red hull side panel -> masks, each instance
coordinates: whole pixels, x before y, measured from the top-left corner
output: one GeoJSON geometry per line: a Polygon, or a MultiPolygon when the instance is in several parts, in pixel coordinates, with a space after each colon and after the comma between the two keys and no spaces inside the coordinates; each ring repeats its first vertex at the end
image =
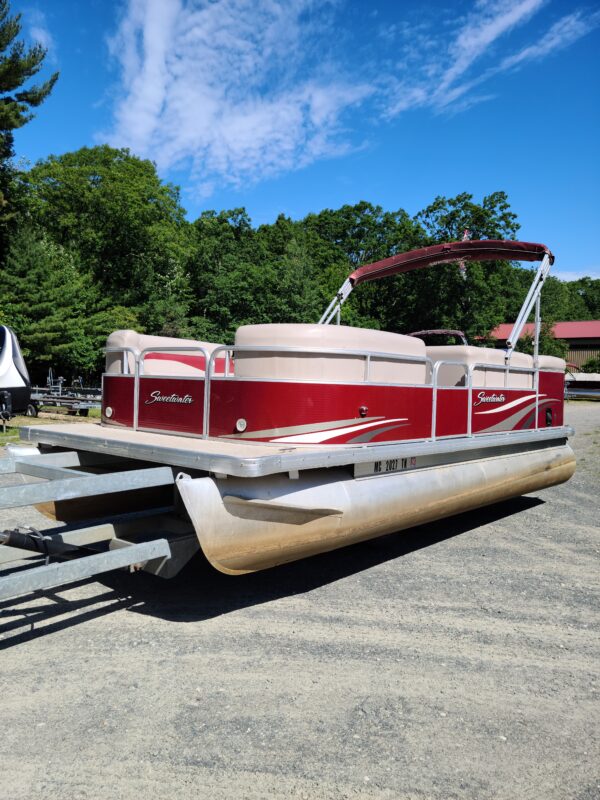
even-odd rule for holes
{"type": "MultiPolygon", "coordinates": [[[[431,438],[433,392],[431,386],[399,386],[367,384],[337,384],[229,379],[215,378],[211,382],[210,413],[210,436],[221,436],[260,441],[274,441],[293,444],[359,444],[431,438]]],[[[198,436],[203,433],[204,380],[142,375],[140,379],[138,427],[198,436]]],[[[535,411],[536,392],[531,389],[473,388],[471,402],[471,423],[473,435],[536,427],[535,411]]],[[[440,437],[468,435],[469,393],[466,388],[441,388],[437,393],[435,436],[440,437]]],[[[105,423],[132,427],[134,380],[131,376],[105,375],[103,408],[112,407],[111,417],[102,416],[105,423]]],[[[538,427],[559,426],[563,424],[563,403],[564,379],[560,373],[540,373],[538,427]]]]}
{"type": "Polygon", "coordinates": [[[211,384],[210,432],[212,436],[230,436],[236,434],[236,421],[241,418],[245,420],[247,427],[243,437],[260,440],[284,439],[297,443],[311,443],[376,442],[428,438],[431,431],[431,387],[380,386],[369,384],[327,384],[226,380],[214,380],[211,384]],[[299,427],[311,427],[313,431],[297,431],[299,427]]]}
{"type": "MultiPolygon", "coordinates": [[[[492,433],[513,430],[536,428],[535,410],[536,398],[535,390],[486,390],[473,390],[472,429],[474,433],[492,433]]],[[[539,410],[537,423],[538,427],[558,426],[563,424],[563,377],[552,373],[540,374],[539,410]],[[545,376],[551,380],[545,381],[545,376]],[[552,380],[558,376],[558,381],[552,380]]]]}
{"type": "Polygon", "coordinates": [[[463,389],[438,389],[437,400],[435,436],[447,436],[466,435],[468,428],[468,392],[463,389]]]}
{"type": "Polygon", "coordinates": [[[134,389],[134,377],[126,375],[104,375],[102,383],[102,423],[129,427],[133,427],[134,389]],[[105,415],[108,407],[111,411],[110,418],[105,415]]]}
{"type": "MultiPolygon", "coordinates": [[[[552,412],[552,426],[562,426],[564,423],[564,403],[565,381],[564,373],[552,372],[540,372],[540,394],[543,393],[548,401],[553,400],[544,408],[551,408],[552,412]]],[[[540,409],[540,416],[537,424],[541,427],[546,427],[546,414],[545,409],[540,409]]]]}
{"type": "Polygon", "coordinates": [[[143,428],[155,429],[195,435],[201,435],[203,430],[204,380],[149,376],[141,376],[140,381],[138,427],[143,428]]]}

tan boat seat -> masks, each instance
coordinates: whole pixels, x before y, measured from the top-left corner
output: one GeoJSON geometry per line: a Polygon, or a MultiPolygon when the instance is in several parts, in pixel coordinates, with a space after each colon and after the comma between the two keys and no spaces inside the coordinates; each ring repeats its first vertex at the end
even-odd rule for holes
{"type": "MultiPolygon", "coordinates": [[[[474,368],[473,376],[473,387],[490,387],[533,388],[533,374],[529,373],[509,370],[505,385],[505,375],[502,370],[487,368],[486,366],[505,366],[505,350],[467,346],[452,346],[427,346],[426,352],[433,362],[440,361],[457,361],[469,367],[475,364],[481,364],[485,365],[474,368]]],[[[438,373],[438,386],[460,386],[466,383],[465,370],[459,366],[450,364],[440,366],[438,373]]],[[[510,363],[511,367],[533,369],[533,357],[524,353],[513,352],[510,363]]]]}
{"type": "Polygon", "coordinates": [[[551,356],[541,355],[539,357],[539,368],[546,371],[556,371],[564,373],[566,369],[566,361],[560,358],[551,356]]]}
{"type": "MultiPolygon", "coordinates": [[[[347,326],[308,324],[265,324],[244,326],[238,329],[235,339],[236,346],[276,346],[296,348],[300,351],[309,348],[342,350],[389,354],[371,358],[370,371],[370,381],[380,383],[411,384],[424,384],[426,377],[426,364],[403,360],[397,356],[425,357],[425,346],[421,339],[377,330],[356,328],[347,326]]],[[[365,377],[365,357],[358,354],[335,354],[268,352],[239,352],[235,353],[235,372],[237,377],[334,382],[363,382],[365,377]]]]}
{"type": "MultiPolygon", "coordinates": [[[[180,355],[185,358],[202,356],[202,352],[177,351],[176,348],[201,347],[209,354],[220,345],[194,340],[141,334],[131,330],[119,330],[110,334],[106,344],[106,348],[120,348],[127,347],[132,348],[140,352],[149,348],[174,348],[173,354],[160,354],[160,358],[145,357],[143,364],[143,374],[147,375],[204,376],[204,369],[196,366],[179,361],[176,356],[180,355]]],[[[132,353],[127,353],[125,358],[122,353],[106,353],[106,373],[122,373],[125,363],[129,373],[134,374],[134,358],[132,353]]]]}

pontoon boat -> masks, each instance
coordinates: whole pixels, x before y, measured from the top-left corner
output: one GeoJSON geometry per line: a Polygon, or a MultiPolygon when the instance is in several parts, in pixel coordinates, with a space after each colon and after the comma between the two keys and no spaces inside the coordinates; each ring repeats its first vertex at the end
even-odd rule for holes
{"type": "MultiPolygon", "coordinates": [[[[30,449],[11,455],[14,470],[47,478],[46,482],[21,486],[20,504],[50,502],[57,519],[154,510],[146,523],[92,525],[68,540],[71,549],[94,540],[98,553],[77,553],[78,560],[63,567],[96,558],[96,569],[112,569],[111,553],[140,564],[159,574],[173,574],[199,546],[214,567],[230,575],[264,569],[559,484],[574,474],[575,462],[563,420],[564,360],[539,354],[540,293],[554,257],[544,244],[484,239],[431,246],[362,266],[349,275],[318,324],[247,325],[238,329],[233,346],[144,335],[131,331],[115,331],[107,341],[101,425],[82,424],[37,426],[22,431],[30,449]],[[339,325],[342,304],[360,283],[439,264],[475,260],[541,261],[505,350],[459,344],[427,346],[420,337],[339,325]],[[524,324],[533,311],[536,320],[533,356],[514,351],[524,324]],[[163,541],[159,556],[134,548],[163,541]]],[[[23,550],[13,535],[14,557],[23,550]]],[[[15,497],[4,488],[5,498],[5,506],[15,497]]]]}

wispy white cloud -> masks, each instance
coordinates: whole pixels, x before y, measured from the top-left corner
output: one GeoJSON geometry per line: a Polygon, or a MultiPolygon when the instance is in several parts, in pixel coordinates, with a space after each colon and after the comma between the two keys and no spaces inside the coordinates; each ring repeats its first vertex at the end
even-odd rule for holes
{"type": "Polygon", "coordinates": [[[54,39],[49,29],[44,12],[36,8],[29,8],[24,11],[23,16],[24,29],[28,35],[30,40],[41,45],[48,51],[47,57],[54,62],[56,55],[56,47],[54,39]]]}
{"type": "Polygon", "coordinates": [[[523,48],[514,54],[503,59],[500,64],[498,70],[502,71],[516,68],[527,62],[540,60],[569,46],[592,30],[600,24],[600,11],[587,15],[580,10],[563,17],[550,27],[541,40],[523,48]]]}
{"type": "Polygon", "coordinates": [[[369,119],[388,120],[414,108],[426,108],[435,113],[461,113],[475,104],[491,99],[494,92],[479,89],[494,77],[541,60],[575,43],[600,23],[600,13],[575,9],[543,27],[541,10],[552,11],[552,0],[475,0],[467,15],[452,18],[450,10],[429,20],[426,13],[385,24],[377,13],[368,15],[377,42],[376,51],[363,61],[352,52],[353,32],[340,28],[345,0],[124,0],[123,13],[109,47],[120,68],[120,90],[111,130],[101,137],[155,160],[162,170],[187,165],[198,190],[208,194],[216,185],[244,185],[310,164],[319,159],[342,154],[357,146],[351,124],[353,110],[370,100],[369,119]]]}
{"type": "Polygon", "coordinates": [[[442,73],[441,80],[434,93],[435,101],[443,104],[451,88],[469,69],[476,61],[482,57],[497,40],[528,20],[541,8],[546,0],[509,0],[505,3],[494,0],[491,2],[479,3],[477,9],[467,17],[448,49],[449,64],[442,73]]]}
{"type": "MultiPolygon", "coordinates": [[[[580,9],[563,16],[545,30],[535,29],[535,41],[508,55],[505,50],[511,47],[510,34],[527,23],[547,5],[547,0],[480,0],[468,16],[454,20],[453,30],[443,29],[437,34],[433,32],[433,25],[424,29],[423,22],[416,26],[418,38],[427,42],[429,48],[416,68],[414,62],[409,68],[399,69],[387,108],[387,116],[393,117],[411,108],[428,107],[439,113],[460,113],[475,104],[493,98],[493,94],[478,95],[472,92],[478,87],[501,73],[520,68],[531,62],[539,61],[573,44],[600,24],[600,12],[587,13],[580,9]]],[[[411,26],[400,29],[404,39],[412,38],[411,26]]]]}
{"type": "Polygon", "coordinates": [[[374,90],[368,83],[345,80],[328,65],[312,62],[307,58],[320,11],[314,0],[288,0],[283,4],[270,0],[218,0],[209,4],[198,0],[130,0],[110,48],[121,65],[123,94],[116,108],[114,127],[109,136],[111,143],[130,146],[135,152],[152,157],[164,169],[191,162],[192,173],[199,188],[208,192],[215,181],[237,185],[301,167],[317,159],[346,150],[349,144],[339,136],[345,112],[366,98],[374,90]]]}

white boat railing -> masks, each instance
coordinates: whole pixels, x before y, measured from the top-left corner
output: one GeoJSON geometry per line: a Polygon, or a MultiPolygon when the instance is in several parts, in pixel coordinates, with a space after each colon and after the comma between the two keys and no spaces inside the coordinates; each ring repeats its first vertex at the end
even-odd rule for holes
{"type": "Polygon", "coordinates": [[[443,366],[456,366],[464,370],[468,394],[467,436],[472,436],[471,422],[472,384],[472,375],[466,363],[455,360],[441,360],[434,363],[432,374],[432,384],[433,388],[432,399],[431,439],[435,441],[437,437],[437,419],[438,397],[438,388],[450,388],[448,387],[438,387],[438,381],[439,370],[443,366]]]}
{"type": "MultiPolygon", "coordinates": [[[[472,406],[472,378],[473,374],[476,369],[482,369],[504,372],[504,387],[485,387],[488,388],[508,388],[508,380],[509,372],[518,372],[532,375],[532,389],[535,390],[535,429],[537,430],[539,426],[538,422],[539,406],[539,364],[536,359],[533,367],[518,367],[507,364],[503,365],[498,365],[482,363],[476,363],[469,366],[469,380],[470,384],[469,399],[469,426],[471,426],[472,406]]],[[[514,387],[525,389],[530,387],[514,387]]]]}
{"type": "MultiPolygon", "coordinates": [[[[134,389],[133,430],[139,430],[139,411],[140,377],[169,378],[185,377],[174,374],[148,376],[144,374],[144,364],[148,354],[161,353],[170,354],[195,353],[204,356],[204,375],[198,375],[198,380],[204,381],[202,438],[208,438],[210,429],[210,406],[211,382],[215,380],[241,380],[231,372],[231,363],[236,353],[270,353],[277,354],[356,357],[365,359],[363,383],[381,383],[370,379],[372,360],[381,360],[423,364],[426,368],[425,381],[421,385],[432,389],[431,435],[425,439],[434,441],[438,438],[437,427],[440,389],[454,389],[463,387],[439,385],[439,370],[445,366],[455,366],[464,370],[467,395],[467,428],[464,434],[453,435],[472,437],[472,408],[474,373],[478,370],[503,372],[503,386],[483,387],[488,390],[507,388],[510,374],[517,372],[532,375],[532,388],[535,392],[535,429],[539,428],[539,366],[519,367],[508,364],[492,364],[488,362],[478,362],[470,364],[457,360],[440,360],[435,362],[428,356],[335,348],[306,348],[271,345],[219,345],[210,354],[206,348],[199,346],[150,347],[141,351],[131,347],[113,347],[104,349],[107,354],[122,353],[122,373],[107,373],[106,376],[119,374],[134,378],[134,389]],[[223,375],[216,375],[214,371],[216,359],[224,353],[225,365],[223,375]],[[130,370],[128,354],[133,355],[134,371],[130,370]]],[[[315,383],[314,378],[294,378],[295,383],[315,383]]],[[[393,382],[398,386],[412,386],[417,384],[393,382]]],[[[340,381],[326,381],[332,385],[340,381]]],[[[278,382],[286,379],[271,379],[278,382]]],[[[529,387],[511,387],[518,389],[529,387]]]]}
{"type": "MultiPolygon", "coordinates": [[[[221,345],[212,351],[206,375],[206,383],[204,417],[204,435],[208,436],[210,412],[210,382],[216,377],[213,373],[213,366],[218,354],[227,351],[225,375],[217,377],[221,380],[239,380],[239,376],[229,375],[228,369],[231,357],[240,352],[255,353],[253,352],[294,355],[303,355],[310,354],[318,356],[336,355],[346,357],[356,357],[365,359],[363,383],[371,383],[371,364],[372,360],[396,361],[400,363],[415,363],[422,364],[432,372],[434,363],[430,357],[377,351],[354,350],[339,348],[319,348],[267,345],[221,345]]],[[[295,382],[315,383],[314,378],[294,378],[295,382]]],[[[329,384],[339,383],[339,381],[323,381],[329,384]]]]}

